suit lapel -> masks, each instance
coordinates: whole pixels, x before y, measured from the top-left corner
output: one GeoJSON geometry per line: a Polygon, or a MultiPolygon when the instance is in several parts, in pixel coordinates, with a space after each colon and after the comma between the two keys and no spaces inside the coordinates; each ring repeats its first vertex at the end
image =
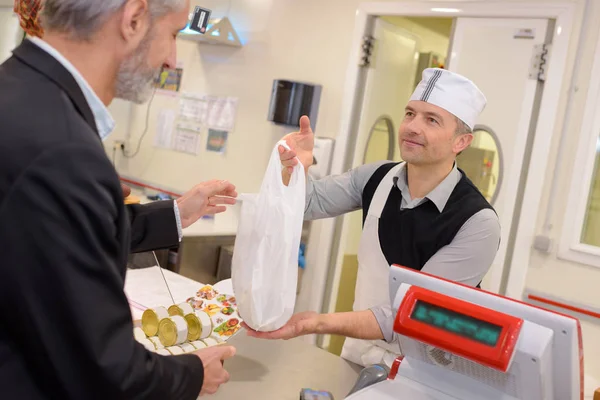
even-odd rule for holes
{"type": "Polygon", "coordinates": [[[61,63],[45,51],[28,40],[24,40],[22,44],[13,51],[14,56],[27,65],[36,70],[54,82],[68,95],[78,112],[93,130],[98,135],[97,126],[92,112],[83,93],[74,77],[71,74],[61,63]]]}

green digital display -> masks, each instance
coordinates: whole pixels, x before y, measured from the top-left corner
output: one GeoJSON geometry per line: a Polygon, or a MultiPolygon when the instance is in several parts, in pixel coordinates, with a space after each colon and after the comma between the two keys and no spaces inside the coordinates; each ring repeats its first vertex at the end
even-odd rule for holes
{"type": "Polygon", "coordinates": [[[503,327],[484,321],[434,305],[418,300],[417,300],[410,318],[457,335],[467,338],[492,347],[497,345],[503,327]]]}

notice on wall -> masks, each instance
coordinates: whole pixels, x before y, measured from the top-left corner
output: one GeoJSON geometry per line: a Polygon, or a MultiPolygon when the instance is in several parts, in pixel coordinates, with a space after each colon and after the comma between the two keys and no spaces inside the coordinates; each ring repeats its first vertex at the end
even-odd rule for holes
{"type": "Polygon", "coordinates": [[[153,83],[155,88],[158,93],[174,96],[178,96],[181,86],[182,79],[183,73],[183,64],[180,62],[178,62],[176,68],[167,68],[163,67],[154,79],[153,83]]]}
{"type": "Polygon", "coordinates": [[[176,117],[176,113],[174,110],[164,109],[159,112],[158,118],[155,138],[154,139],[154,146],[159,148],[170,149],[172,144],[172,138],[173,128],[176,117]]]}
{"type": "Polygon", "coordinates": [[[154,82],[154,86],[158,89],[166,91],[174,92],[178,92],[180,88],[183,69],[181,68],[170,69],[168,68],[163,68],[156,78],[154,82]]]}
{"type": "Polygon", "coordinates": [[[237,109],[238,99],[231,97],[213,97],[209,104],[207,118],[207,123],[208,127],[218,130],[232,131],[234,127],[237,109]]]}
{"type": "Polygon", "coordinates": [[[181,96],[180,105],[180,114],[181,118],[199,123],[206,127],[219,130],[232,131],[234,127],[237,110],[238,99],[233,97],[223,97],[204,95],[200,95],[187,93],[181,96]]]}
{"type": "Polygon", "coordinates": [[[228,132],[221,130],[209,129],[208,132],[207,145],[206,150],[213,152],[224,153],[226,149],[226,146],[228,138],[228,132]]]}
{"type": "Polygon", "coordinates": [[[173,140],[173,150],[193,155],[197,155],[199,151],[199,134],[188,130],[176,128],[173,140]]]}
{"type": "Polygon", "coordinates": [[[186,94],[180,100],[180,117],[184,119],[205,125],[208,111],[208,101],[205,96],[197,96],[186,94]]]}

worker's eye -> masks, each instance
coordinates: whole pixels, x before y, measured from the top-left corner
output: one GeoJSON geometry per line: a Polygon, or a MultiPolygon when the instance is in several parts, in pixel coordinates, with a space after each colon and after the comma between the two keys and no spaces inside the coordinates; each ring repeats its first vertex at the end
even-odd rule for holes
{"type": "Polygon", "coordinates": [[[429,122],[434,124],[439,125],[439,123],[435,118],[429,117],[428,120],[429,122]]]}
{"type": "Polygon", "coordinates": [[[407,111],[405,114],[405,118],[412,117],[414,116],[414,113],[410,111],[407,111]]]}

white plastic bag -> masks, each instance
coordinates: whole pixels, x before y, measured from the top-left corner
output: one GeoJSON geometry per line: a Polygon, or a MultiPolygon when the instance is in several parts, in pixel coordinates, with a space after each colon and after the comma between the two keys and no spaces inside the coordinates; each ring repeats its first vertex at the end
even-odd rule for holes
{"type": "Polygon", "coordinates": [[[266,332],[279,329],[292,317],[295,304],[298,274],[298,258],[305,204],[305,194],[306,186],[304,168],[300,162],[295,166],[288,187],[282,183],[282,165],[279,158],[278,145],[288,147],[285,141],[280,141],[274,148],[260,190],[259,194],[241,194],[238,198],[242,203],[238,229],[232,260],[232,281],[240,316],[254,330],[266,332]]]}

